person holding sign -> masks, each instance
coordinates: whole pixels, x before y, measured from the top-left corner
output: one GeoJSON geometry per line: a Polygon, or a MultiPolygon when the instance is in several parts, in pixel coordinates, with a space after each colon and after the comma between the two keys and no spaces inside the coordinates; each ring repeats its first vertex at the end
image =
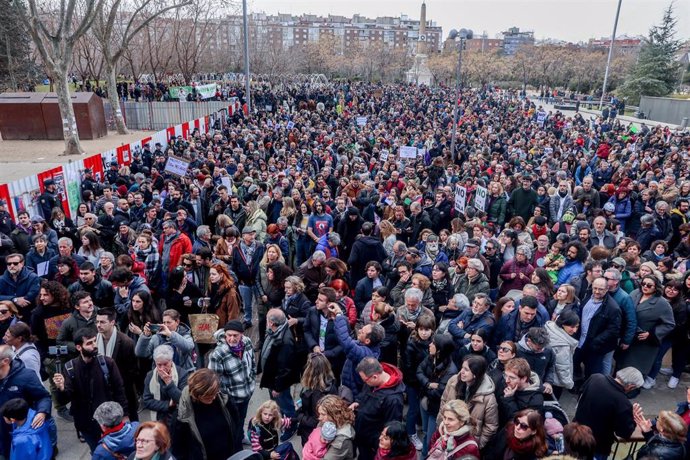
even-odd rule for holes
{"type": "Polygon", "coordinates": [[[489,195],[488,204],[486,205],[486,209],[488,217],[488,222],[495,223],[498,228],[503,228],[505,221],[507,202],[505,198],[503,187],[499,182],[493,182],[489,184],[489,195]]]}

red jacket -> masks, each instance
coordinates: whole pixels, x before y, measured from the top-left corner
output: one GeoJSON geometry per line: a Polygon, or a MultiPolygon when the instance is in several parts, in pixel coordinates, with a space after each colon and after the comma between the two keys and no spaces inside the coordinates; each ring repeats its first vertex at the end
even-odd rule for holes
{"type": "MultiPolygon", "coordinates": [[[[179,232],[176,238],[172,243],[170,250],[168,268],[170,273],[176,267],[177,267],[181,258],[185,254],[192,253],[192,243],[188,236],[181,232],[179,232]]],[[[162,258],[164,243],[165,245],[165,236],[160,243],[158,249],[162,258]]]]}

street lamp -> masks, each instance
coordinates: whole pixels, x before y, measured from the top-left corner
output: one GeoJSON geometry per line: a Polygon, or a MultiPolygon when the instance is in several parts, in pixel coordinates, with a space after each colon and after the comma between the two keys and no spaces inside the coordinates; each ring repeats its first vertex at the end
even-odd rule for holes
{"type": "Polygon", "coordinates": [[[461,93],[461,76],[462,52],[465,45],[464,40],[472,38],[473,34],[472,30],[462,28],[459,31],[452,29],[449,34],[448,39],[453,40],[459,39],[459,45],[458,62],[456,74],[456,92],[454,104],[453,124],[451,142],[451,154],[453,163],[455,163],[457,157],[455,149],[457,125],[458,121],[458,106],[461,93]]]}
{"type": "Polygon", "coordinates": [[[602,92],[599,106],[599,110],[603,109],[602,108],[604,99],[607,87],[609,72],[610,65],[616,34],[622,0],[618,0],[617,8],[614,23],[608,54],[607,61],[602,89],[602,92]]]}
{"type": "Polygon", "coordinates": [[[243,23],[244,45],[245,88],[246,94],[247,113],[247,117],[251,117],[251,95],[250,80],[249,57],[249,36],[248,29],[247,6],[247,1],[243,0],[243,23]]]}

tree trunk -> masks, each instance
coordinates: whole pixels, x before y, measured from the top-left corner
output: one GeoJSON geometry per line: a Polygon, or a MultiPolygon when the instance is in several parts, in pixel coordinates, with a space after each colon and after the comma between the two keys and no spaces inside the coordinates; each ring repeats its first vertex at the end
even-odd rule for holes
{"type": "Polygon", "coordinates": [[[121,110],[119,98],[117,91],[116,74],[114,66],[111,66],[107,59],[104,57],[106,69],[106,75],[108,91],[108,98],[111,104],[112,109],[117,131],[117,133],[122,135],[129,134],[129,130],[128,130],[121,110]]]}
{"type": "Polygon", "coordinates": [[[79,155],[85,153],[81,147],[77,128],[76,119],[73,108],[69,88],[68,77],[65,72],[60,75],[55,75],[54,80],[63,127],[63,133],[65,144],[65,150],[63,155],[79,155]]]}

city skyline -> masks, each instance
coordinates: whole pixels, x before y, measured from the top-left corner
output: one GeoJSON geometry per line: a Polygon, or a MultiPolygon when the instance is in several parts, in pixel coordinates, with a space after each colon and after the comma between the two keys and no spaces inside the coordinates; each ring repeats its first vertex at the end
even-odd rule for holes
{"type": "MultiPolygon", "coordinates": [[[[494,38],[512,26],[528,31],[533,31],[537,40],[556,39],[575,43],[610,37],[617,4],[617,0],[521,0],[427,0],[427,18],[443,28],[444,39],[452,28],[470,28],[477,36],[486,31],[488,38],[494,38]],[[560,18],[555,22],[549,11],[557,12],[560,18]]],[[[421,0],[380,0],[376,2],[360,0],[351,0],[347,2],[316,2],[312,0],[296,0],[289,3],[279,0],[249,0],[250,12],[264,12],[268,14],[286,13],[291,14],[341,15],[350,17],[355,14],[369,17],[406,15],[412,19],[419,19],[421,0]]],[[[650,27],[660,23],[665,9],[670,0],[623,0],[616,36],[647,36],[650,27]]],[[[677,20],[677,38],[683,40],[690,38],[690,2],[674,2],[674,15],[677,20]]]]}

